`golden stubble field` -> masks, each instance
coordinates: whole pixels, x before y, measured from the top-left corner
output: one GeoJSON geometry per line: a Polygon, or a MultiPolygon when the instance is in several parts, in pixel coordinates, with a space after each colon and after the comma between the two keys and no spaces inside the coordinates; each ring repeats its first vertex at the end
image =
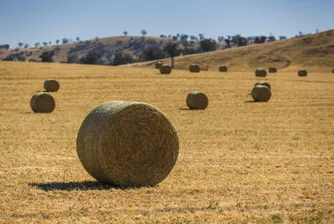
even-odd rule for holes
{"type": "Polygon", "coordinates": [[[250,222],[273,223],[289,222],[330,223],[334,221],[334,74],[314,72],[303,78],[297,76],[295,72],[271,74],[266,78],[272,86],[272,97],[269,103],[253,103],[249,94],[255,82],[264,79],[256,78],[253,71],[221,73],[212,71],[191,74],[187,71],[176,70],[170,75],[160,75],[155,69],[32,63],[0,63],[0,223],[98,223],[195,223],[250,222]],[[90,177],[83,168],[78,159],[75,146],[78,128],[85,117],[96,105],[113,100],[141,101],[152,104],[165,112],[173,121],[178,131],[180,140],[180,154],[176,165],[166,180],[154,188],[122,189],[100,184],[90,177]],[[56,110],[51,114],[33,114],[29,105],[30,98],[36,90],[42,90],[44,80],[51,77],[57,79],[61,85],[60,91],[52,94],[56,101],[56,110]],[[190,90],[202,90],[209,98],[209,107],[203,111],[191,111],[186,109],[185,98],[190,90]]]}

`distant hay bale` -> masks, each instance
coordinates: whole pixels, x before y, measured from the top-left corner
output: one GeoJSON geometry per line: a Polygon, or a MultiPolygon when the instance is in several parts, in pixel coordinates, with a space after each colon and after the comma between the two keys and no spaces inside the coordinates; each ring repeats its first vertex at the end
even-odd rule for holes
{"type": "Polygon", "coordinates": [[[202,110],[206,108],[208,105],[208,97],[203,93],[198,91],[194,91],[189,93],[186,99],[186,103],[190,110],[191,109],[202,110]]]}
{"type": "Polygon", "coordinates": [[[332,73],[334,73],[334,67],[332,70],[332,73]]]}
{"type": "Polygon", "coordinates": [[[308,75],[308,74],[307,70],[299,70],[298,72],[298,76],[302,76],[303,77],[308,75]]]}
{"type": "Polygon", "coordinates": [[[201,69],[200,70],[200,66],[196,64],[193,64],[189,66],[189,71],[193,73],[199,73],[201,69]]]}
{"type": "Polygon", "coordinates": [[[60,87],[59,82],[53,79],[47,79],[49,80],[45,80],[44,85],[45,90],[48,92],[56,92],[58,91],[60,87]]]}
{"type": "Polygon", "coordinates": [[[47,93],[43,92],[36,92],[32,97],[30,101],[30,105],[32,110],[37,113],[51,113],[55,108],[55,101],[53,97],[47,93]]]}
{"type": "Polygon", "coordinates": [[[156,69],[160,69],[160,68],[163,64],[164,63],[159,61],[155,63],[155,67],[156,69]]]}
{"type": "Polygon", "coordinates": [[[271,91],[267,86],[261,85],[256,85],[252,90],[252,96],[254,100],[254,101],[259,102],[268,102],[270,100],[271,96],[271,91]]]}
{"type": "Polygon", "coordinates": [[[172,68],[168,65],[162,65],[159,70],[160,70],[160,73],[163,74],[170,74],[172,70],[172,68]]]}
{"type": "Polygon", "coordinates": [[[256,82],[254,86],[255,87],[258,85],[262,85],[268,87],[270,89],[271,89],[271,85],[267,82],[263,82],[265,81],[261,82],[256,82]]]}
{"type": "Polygon", "coordinates": [[[170,119],[163,112],[151,105],[137,102],[114,101],[105,103],[93,109],[87,116],[82,123],[78,133],[76,145],[79,158],[83,166],[90,175],[101,182],[124,187],[154,186],[165,179],[171,171],[175,164],[178,157],[179,149],[179,141],[177,132],[170,119]]]}
{"type": "Polygon", "coordinates": [[[255,75],[258,77],[266,77],[267,75],[267,74],[266,70],[260,68],[255,71],[255,75]]]}
{"type": "Polygon", "coordinates": [[[220,66],[219,69],[220,72],[227,72],[228,70],[227,66],[220,66]]]}
{"type": "Polygon", "coordinates": [[[269,67],[269,73],[277,73],[277,68],[275,67],[269,67]]]}

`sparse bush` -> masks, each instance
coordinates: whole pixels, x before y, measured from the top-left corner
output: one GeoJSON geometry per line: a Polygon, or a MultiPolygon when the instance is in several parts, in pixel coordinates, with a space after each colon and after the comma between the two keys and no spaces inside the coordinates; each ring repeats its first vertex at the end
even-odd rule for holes
{"type": "Polygon", "coordinates": [[[207,39],[200,41],[200,45],[204,52],[206,52],[215,51],[217,48],[217,42],[215,40],[211,39],[207,39]]]}
{"type": "Polygon", "coordinates": [[[103,64],[103,60],[100,58],[102,58],[102,54],[100,54],[96,52],[89,52],[86,56],[81,58],[80,61],[81,64],[103,64]]]}
{"type": "Polygon", "coordinates": [[[141,55],[141,58],[145,61],[155,60],[159,59],[166,58],[166,55],[162,48],[155,47],[151,47],[153,48],[148,48],[144,49],[141,55]]]}
{"type": "Polygon", "coordinates": [[[115,55],[113,64],[115,65],[119,65],[132,63],[135,62],[135,58],[134,57],[131,53],[122,51],[120,51],[115,54],[115,55]]]}
{"type": "Polygon", "coordinates": [[[54,51],[46,51],[42,53],[39,57],[41,58],[41,62],[51,62],[53,61],[53,57],[55,53],[54,51]]]}
{"type": "Polygon", "coordinates": [[[23,52],[19,53],[16,53],[8,55],[7,57],[2,60],[4,61],[25,61],[26,58],[25,57],[23,52]]]}

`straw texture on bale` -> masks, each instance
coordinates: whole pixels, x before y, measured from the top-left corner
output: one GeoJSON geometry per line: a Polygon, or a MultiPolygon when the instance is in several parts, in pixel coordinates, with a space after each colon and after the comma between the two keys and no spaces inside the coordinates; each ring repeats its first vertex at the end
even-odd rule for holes
{"type": "Polygon", "coordinates": [[[298,72],[298,76],[307,76],[308,74],[307,70],[299,70],[298,72]]]}
{"type": "Polygon", "coordinates": [[[53,79],[47,79],[49,80],[45,80],[44,85],[44,89],[48,92],[56,92],[58,91],[60,87],[59,82],[53,79]]]}
{"type": "Polygon", "coordinates": [[[193,64],[189,66],[189,71],[193,73],[199,73],[200,71],[200,66],[196,64],[193,64]]]}
{"type": "Polygon", "coordinates": [[[277,73],[277,68],[275,67],[269,67],[269,73],[277,73]]]}
{"type": "Polygon", "coordinates": [[[219,69],[220,72],[227,72],[228,70],[229,69],[225,66],[220,66],[219,69]]]}
{"type": "Polygon", "coordinates": [[[30,101],[30,105],[32,110],[37,113],[51,113],[55,108],[55,102],[54,98],[50,95],[46,93],[42,92],[36,92],[32,97],[30,101]]]}
{"type": "Polygon", "coordinates": [[[267,74],[266,70],[262,69],[258,69],[255,71],[255,75],[258,77],[266,77],[267,75],[267,74]]]}
{"type": "Polygon", "coordinates": [[[256,83],[255,83],[254,87],[256,87],[258,85],[262,85],[268,87],[270,89],[271,89],[271,85],[267,82],[258,82],[256,83]]]}
{"type": "Polygon", "coordinates": [[[254,100],[254,101],[259,102],[268,102],[270,100],[271,96],[271,91],[267,86],[261,85],[256,85],[252,90],[252,96],[254,100]]]}
{"type": "Polygon", "coordinates": [[[163,64],[163,62],[156,62],[155,64],[155,68],[157,69],[161,69],[160,68],[163,64]]]}
{"type": "Polygon", "coordinates": [[[208,97],[203,93],[198,91],[194,91],[189,93],[186,99],[186,103],[189,108],[190,109],[194,109],[201,110],[205,109],[208,105],[208,97]]]}
{"type": "Polygon", "coordinates": [[[177,132],[170,119],[163,112],[151,105],[138,102],[114,101],[105,103],[97,107],[90,112],[82,123],[78,133],[76,146],[79,158],[86,171],[93,177],[101,182],[124,187],[154,186],[165,179],[171,171],[175,164],[178,157],[179,149],[179,141],[177,132]]]}
{"type": "Polygon", "coordinates": [[[160,73],[163,74],[170,74],[172,70],[172,68],[168,65],[162,65],[159,70],[160,70],[160,73]]]}

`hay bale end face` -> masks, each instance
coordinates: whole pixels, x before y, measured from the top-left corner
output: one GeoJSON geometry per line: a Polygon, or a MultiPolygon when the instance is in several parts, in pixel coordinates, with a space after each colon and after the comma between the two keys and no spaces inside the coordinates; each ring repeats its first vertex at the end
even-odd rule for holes
{"type": "Polygon", "coordinates": [[[162,65],[159,70],[160,70],[160,73],[163,74],[170,74],[172,70],[172,68],[168,65],[162,65]]]}
{"type": "Polygon", "coordinates": [[[58,91],[60,87],[59,82],[53,79],[47,79],[49,80],[45,80],[44,85],[44,89],[48,92],[56,92],[58,91]]]}
{"type": "Polygon", "coordinates": [[[193,73],[199,73],[201,69],[200,70],[200,66],[196,64],[193,64],[189,66],[189,71],[193,73]]]}
{"type": "Polygon", "coordinates": [[[186,103],[189,108],[189,109],[202,110],[206,109],[208,105],[208,97],[203,93],[198,91],[194,91],[189,93],[186,99],[186,103]]]}
{"type": "Polygon", "coordinates": [[[271,89],[271,85],[267,82],[256,82],[254,86],[255,87],[258,85],[262,85],[268,87],[270,89],[271,89]]]}
{"type": "Polygon", "coordinates": [[[30,101],[30,105],[32,110],[37,113],[51,113],[55,108],[55,102],[54,98],[50,95],[46,93],[42,92],[36,92],[32,97],[30,101]]]}
{"type": "Polygon", "coordinates": [[[160,68],[163,64],[163,62],[156,62],[155,64],[155,68],[157,69],[161,69],[160,68]]]}
{"type": "Polygon", "coordinates": [[[266,70],[260,68],[255,71],[255,75],[258,77],[266,77],[267,75],[267,74],[266,70]]]}
{"type": "Polygon", "coordinates": [[[108,102],[97,107],[89,113],[82,123],[78,133],[76,145],[79,158],[86,171],[93,177],[101,182],[124,187],[154,186],[165,179],[171,171],[175,164],[178,157],[179,149],[179,141],[177,132],[170,119],[163,112],[151,105],[143,103],[137,102],[113,101],[115,102],[108,102]]]}
{"type": "Polygon", "coordinates": [[[220,66],[219,69],[220,72],[227,72],[228,70],[227,66],[220,66]]]}
{"type": "Polygon", "coordinates": [[[254,101],[259,102],[268,102],[270,100],[271,96],[271,91],[267,86],[261,85],[256,85],[252,90],[252,96],[254,100],[254,101]]]}
{"type": "Polygon", "coordinates": [[[298,76],[304,77],[308,75],[308,74],[307,70],[299,70],[298,72],[298,76]]]}
{"type": "Polygon", "coordinates": [[[277,68],[275,67],[269,67],[269,73],[277,73],[277,68]]]}

